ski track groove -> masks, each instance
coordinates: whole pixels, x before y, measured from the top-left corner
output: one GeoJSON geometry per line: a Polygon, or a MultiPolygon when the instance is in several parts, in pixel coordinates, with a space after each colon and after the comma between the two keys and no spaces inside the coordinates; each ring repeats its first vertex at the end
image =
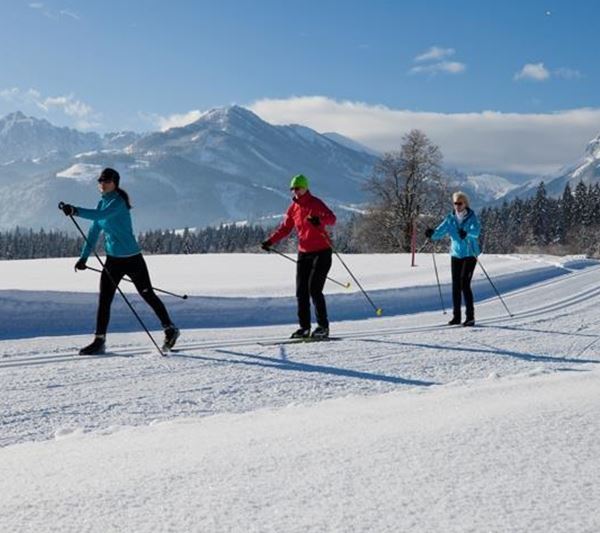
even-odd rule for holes
{"type": "MultiPolygon", "coordinates": [[[[505,312],[495,316],[477,320],[477,326],[489,324],[493,327],[499,324],[548,314],[560,309],[576,305],[600,295],[600,287],[585,290],[545,305],[516,313],[509,317],[505,312]]],[[[150,353],[154,350],[150,347],[144,348],[137,347],[116,347],[114,352],[109,352],[101,356],[80,356],[77,351],[58,351],[40,356],[39,352],[34,353],[42,363],[61,357],[66,358],[55,360],[59,362],[68,361],[73,359],[84,360],[113,357],[125,357],[150,353]]],[[[216,348],[254,345],[261,341],[272,342],[284,340],[280,335],[270,337],[250,337],[232,341],[213,341],[178,343],[174,352],[168,352],[166,358],[175,356],[184,350],[198,350],[216,348]]],[[[354,339],[358,340],[366,335],[404,334],[436,331],[442,329],[451,329],[443,324],[421,326],[362,330],[343,334],[342,340],[354,339]]],[[[532,290],[541,290],[563,281],[562,277],[528,288],[519,290],[504,296],[505,300],[519,296],[532,290]]],[[[33,359],[23,354],[9,354],[2,357],[10,362],[0,361],[0,368],[14,366],[9,363],[25,361],[35,363],[38,359],[33,359]]],[[[477,307],[481,308],[490,304],[494,304],[496,299],[484,301],[477,307]]],[[[589,272],[578,272],[574,275],[581,274],[589,274],[589,272]]]]}

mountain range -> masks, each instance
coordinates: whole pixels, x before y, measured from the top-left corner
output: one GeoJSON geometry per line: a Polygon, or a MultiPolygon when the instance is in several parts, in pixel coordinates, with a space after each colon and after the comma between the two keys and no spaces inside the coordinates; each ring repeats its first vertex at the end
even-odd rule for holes
{"type": "Polygon", "coordinates": [[[267,123],[245,108],[233,106],[211,110],[187,126],[142,135],[130,132],[113,133],[102,136],[54,126],[45,120],[27,117],[18,111],[0,119],[0,229],[17,226],[32,227],[58,227],[57,203],[62,200],[77,205],[95,205],[97,198],[95,179],[104,166],[115,167],[122,175],[121,186],[129,192],[135,208],[136,229],[194,227],[240,220],[255,220],[283,213],[289,202],[288,180],[295,174],[302,173],[310,177],[316,193],[338,207],[345,206],[349,209],[363,200],[362,184],[370,174],[377,156],[357,145],[351,147],[317,132],[299,125],[275,126],[267,123]]]}
{"type": "MultiPolygon", "coordinates": [[[[366,200],[363,186],[380,154],[335,132],[321,134],[301,125],[276,126],[266,122],[247,109],[236,105],[209,110],[188,126],[151,133],[117,132],[101,135],[53,125],[47,121],[15,112],[0,119],[0,229],[23,227],[65,228],[56,204],[60,201],[86,206],[94,206],[98,198],[95,181],[101,169],[107,166],[115,167],[122,175],[122,187],[128,191],[134,204],[136,229],[197,227],[239,221],[272,221],[283,213],[289,202],[288,182],[298,172],[309,176],[314,192],[333,206],[341,214],[355,210],[366,200]]],[[[525,196],[533,193],[541,178],[519,186],[500,176],[488,173],[469,175],[454,171],[452,175],[452,187],[463,189],[472,196],[472,203],[479,206],[517,195],[525,196]]],[[[545,179],[550,194],[560,194],[567,180],[600,180],[600,137],[590,142],[583,158],[556,175],[545,179]]]]}
{"type": "Polygon", "coordinates": [[[567,165],[554,174],[547,176],[533,179],[518,187],[514,188],[505,195],[502,199],[510,200],[516,197],[524,198],[532,196],[535,192],[540,183],[543,179],[545,185],[547,194],[553,197],[561,196],[567,183],[570,185],[572,191],[574,191],[577,184],[582,181],[587,185],[600,183],[600,135],[588,142],[583,156],[573,163],[567,165]]]}

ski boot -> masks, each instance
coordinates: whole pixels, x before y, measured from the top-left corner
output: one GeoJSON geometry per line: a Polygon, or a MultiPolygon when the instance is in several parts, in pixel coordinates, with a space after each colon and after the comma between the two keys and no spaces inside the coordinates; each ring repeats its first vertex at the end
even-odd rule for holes
{"type": "Polygon", "coordinates": [[[462,324],[461,323],[461,321],[460,317],[453,317],[448,323],[449,326],[458,325],[462,324]]]}
{"type": "Polygon", "coordinates": [[[172,324],[165,327],[164,330],[165,335],[162,348],[163,351],[170,351],[174,346],[177,340],[180,335],[180,330],[172,324]]]}
{"type": "Polygon", "coordinates": [[[306,339],[310,337],[310,328],[304,329],[306,328],[300,328],[294,332],[290,337],[292,339],[306,339]]]}
{"type": "Polygon", "coordinates": [[[79,350],[79,355],[101,355],[105,353],[105,335],[96,335],[93,342],[87,346],[79,350]]]}
{"type": "Polygon", "coordinates": [[[315,340],[325,340],[329,338],[329,329],[328,327],[318,326],[312,333],[311,338],[315,340]]]}
{"type": "Polygon", "coordinates": [[[462,324],[463,327],[471,327],[475,326],[475,320],[473,319],[466,319],[462,324]]]}

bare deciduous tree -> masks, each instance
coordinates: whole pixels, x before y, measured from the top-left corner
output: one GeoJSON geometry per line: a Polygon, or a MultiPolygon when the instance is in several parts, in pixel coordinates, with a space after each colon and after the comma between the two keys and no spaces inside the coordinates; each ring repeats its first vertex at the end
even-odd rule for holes
{"type": "Polygon", "coordinates": [[[362,226],[358,231],[364,242],[376,243],[376,247],[382,251],[410,251],[411,239],[414,224],[423,216],[438,218],[442,214],[444,202],[447,203],[448,192],[445,178],[441,167],[442,155],[438,146],[434,145],[421,130],[412,130],[404,136],[400,151],[386,153],[376,165],[372,177],[367,181],[366,188],[372,195],[373,201],[364,217],[362,226]]]}

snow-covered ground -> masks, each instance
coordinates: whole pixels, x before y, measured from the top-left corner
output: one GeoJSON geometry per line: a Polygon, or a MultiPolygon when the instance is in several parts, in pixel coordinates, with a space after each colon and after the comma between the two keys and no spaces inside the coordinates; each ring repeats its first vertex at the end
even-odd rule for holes
{"type": "MultiPolygon", "coordinates": [[[[359,292],[328,284],[333,333],[344,340],[300,345],[259,345],[257,341],[282,339],[294,328],[293,265],[275,256],[148,257],[155,285],[191,295],[187,301],[165,299],[180,323],[187,324],[175,354],[162,359],[133,324],[119,329],[124,313],[116,310],[106,357],[75,357],[76,349],[90,340],[95,308],[97,273],[71,273],[73,260],[0,262],[0,387],[3,393],[0,408],[0,531],[600,531],[600,368],[600,264],[579,259],[532,256],[482,256],[483,265],[502,291],[513,316],[508,315],[479,271],[475,281],[477,328],[442,327],[449,317],[442,315],[430,255],[419,256],[417,268],[410,268],[408,256],[344,256],[385,315],[378,318],[359,292]],[[229,316],[210,320],[210,313],[229,316]]],[[[446,306],[450,305],[447,257],[438,258],[446,306]]],[[[348,279],[338,263],[330,275],[343,282],[348,279]]]]}
{"type": "MultiPolygon", "coordinates": [[[[293,323],[296,319],[294,264],[277,255],[257,254],[213,254],[189,256],[150,256],[146,258],[154,286],[176,293],[189,295],[188,300],[166,297],[174,320],[182,328],[235,327],[293,323]]],[[[72,269],[76,259],[31,260],[0,262],[0,315],[12,317],[10,321],[0,320],[0,339],[34,337],[43,333],[50,335],[83,334],[93,330],[99,274],[90,270],[76,273],[72,269]]],[[[410,256],[399,255],[359,255],[343,256],[344,260],[387,317],[440,309],[440,301],[430,254],[419,255],[416,261],[417,267],[411,267],[410,256]]],[[[481,260],[500,291],[510,291],[590,266],[590,262],[577,257],[559,259],[551,256],[485,256],[481,260]]],[[[333,282],[328,282],[326,287],[331,314],[338,320],[366,319],[373,315],[373,310],[354,284],[349,290],[333,282]]],[[[111,330],[117,332],[139,331],[139,325],[125,304],[118,297],[113,305],[111,330]]],[[[444,286],[444,306],[450,305],[450,272],[448,255],[444,253],[436,255],[441,282],[444,286]]],[[[474,278],[474,287],[480,299],[491,298],[495,292],[479,269],[474,278]]],[[[136,296],[132,299],[135,307],[152,328],[157,326],[156,319],[144,303],[136,296]]],[[[343,284],[353,281],[336,258],[329,277],[343,284]]],[[[121,289],[129,293],[136,293],[132,284],[124,282],[121,289]]],[[[93,257],[88,264],[96,264],[93,257]]]]}

